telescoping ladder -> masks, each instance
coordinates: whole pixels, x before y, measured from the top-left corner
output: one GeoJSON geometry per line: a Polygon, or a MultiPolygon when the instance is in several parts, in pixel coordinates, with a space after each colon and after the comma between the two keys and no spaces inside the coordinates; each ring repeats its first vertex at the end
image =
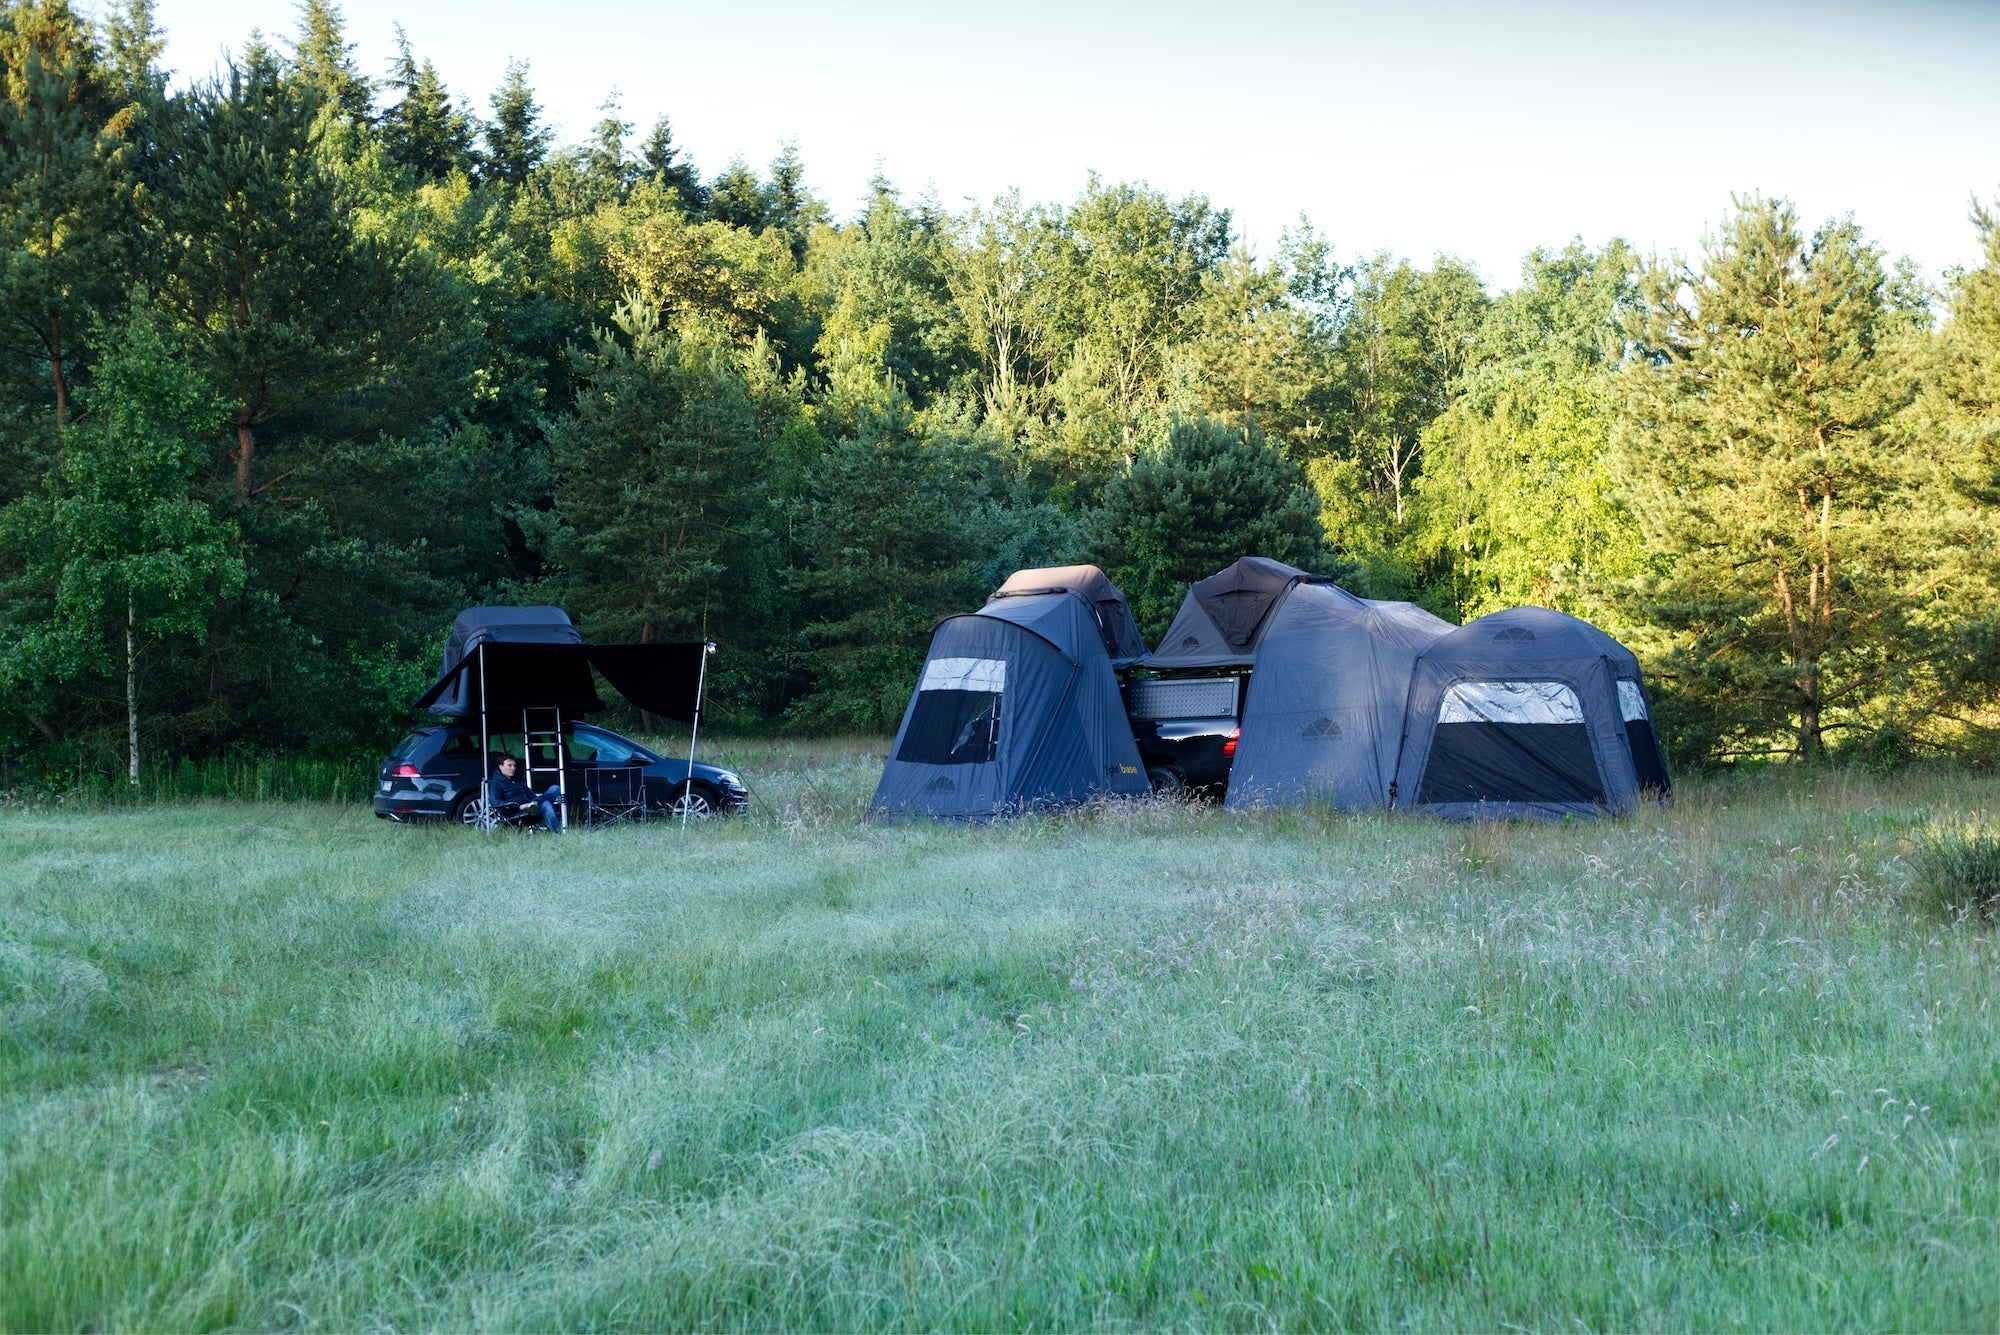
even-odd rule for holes
{"type": "Polygon", "coordinates": [[[568,819],[566,780],[566,745],[560,708],[523,708],[522,720],[524,780],[538,797],[550,786],[556,787],[561,795],[558,804],[559,820],[563,828],[567,829],[568,819]]]}

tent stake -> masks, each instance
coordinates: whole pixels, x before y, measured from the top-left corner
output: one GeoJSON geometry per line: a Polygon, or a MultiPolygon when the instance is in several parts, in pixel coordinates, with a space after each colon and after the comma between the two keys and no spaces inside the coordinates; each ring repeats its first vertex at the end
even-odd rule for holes
{"type": "Polygon", "coordinates": [[[707,657],[715,651],[715,643],[705,641],[698,674],[697,696],[691,727],[690,746],[687,777],[684,784],[684,794],[682,806],[682,832],[686,830],[693,799],[693,775],[704,691],[707,657]]]}

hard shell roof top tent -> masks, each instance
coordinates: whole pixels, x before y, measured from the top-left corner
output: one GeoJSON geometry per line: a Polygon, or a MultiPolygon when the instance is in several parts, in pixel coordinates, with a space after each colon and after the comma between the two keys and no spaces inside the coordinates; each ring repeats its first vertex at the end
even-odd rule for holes
{"type": "Polygon", "coordinates": [[[1230,810],[1318,801],[1343,810],[1383,809],[1389,804],[1413,668],[1419,652],[1452,629],[1449,623],[1410,603],[1365,601],[1330,583],[1298,583],[1270,614],[1259,636],[1226,798],[1230,810]]]}
{"type": "Polygon", "coordinates": [[[1103,601],[1067,584],[1047,592],[1000,591],[980,611],[948,618],[936,628],[919,682],[895,738],[869,813],[873,816],[984,820],[1042,806],[1080,801],[1099,794],[1142,796],[1150,791],[1114,675],[1109,633],[1099,613],[1103,601]]]}
{"type": "Polygon", "coordinates": [[[1397,768],[1395,807],[1459,819],[1510,817],[1556,818],[1630,810],[1646,793],[1666,794],[1669,782],[1653,728],[1640,668],[1634,655],[1609,635],[1580,619],[1547,608],[1523,607],[1489,614],[1440,637],[1418,655],[1411,683],[1405,735],[1397,768]]]}
{"type": "Polygon", "coordinates": [[[1257,645],[1274,609],[1297,584],[1318,578],[1276,560],[1253,556],[1241,558],[1219,572],[1193,584],[1158,647],[1141,665],[1154,670],[1248,667],[1255,661],[1257,645]]]}
{"type": "Polygon", "coordinates": [[[443,717],[478,717],[481,731],[482,789],[491,776],[491,737],[518,714],[525,749],[523,782],[540,791],[540,780],[548,781],[567,797],[567,720],[606,707],[596,688],[593,669],[620,695],[642,710],[691,724],[690,762],[692,766],[710,643],[586,644],[564,611],[552,606],[504,607],[484,606],[465,609],[456,617],[443,654],[438,678],[415,705],[443,717]]]}
{"type": "Polygon", "coordinates": [[[1124,594],[1096,565],[1075,565],[1062,567],[1026,569],[1013,573],[988,600],[1051,592],[1073,592],[1091,606],[1114,670],[1126,668],[1146,656],[1146,648],[1124,594]]]}

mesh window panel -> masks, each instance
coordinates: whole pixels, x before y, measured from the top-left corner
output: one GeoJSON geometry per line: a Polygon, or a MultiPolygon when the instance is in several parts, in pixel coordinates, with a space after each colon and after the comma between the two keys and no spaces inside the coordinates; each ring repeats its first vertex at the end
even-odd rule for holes
{"type": "Polygon", "coordinates": [[[1458,722],[1438,724],[1417,801],[1426,804],[1473,802],[1536,802],[1566,804],[1603,804],[1606,797],[1585,724],[1516,724],[1458,722]]]}
{"type": "Polygon", "coordinates": [[[1642,718],[1628,721],[1625,726],[1639,788],[1645,792],[1666,793],[1671,786],[1665,770],[1655,732],[1650,721],[1642,718]]]}
{"type": "Polygon", "coordinates": [[[896,758],[902,762],[937,765],[986,763],[995,757],[1002,696],[998,692],[959,690],[923,690],[918,693],[916,707],[896,758]]]}

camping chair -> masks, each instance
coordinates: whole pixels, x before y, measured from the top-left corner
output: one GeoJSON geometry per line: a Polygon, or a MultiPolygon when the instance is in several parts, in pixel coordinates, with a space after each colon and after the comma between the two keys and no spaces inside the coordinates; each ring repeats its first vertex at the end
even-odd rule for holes
{"type": "Polygon", "coordinates": [[[648,810],[643,766],[636,765],[595,767],[584,771],[584,816],[586,825],[594,827],[647,820],[648,810]]]}

